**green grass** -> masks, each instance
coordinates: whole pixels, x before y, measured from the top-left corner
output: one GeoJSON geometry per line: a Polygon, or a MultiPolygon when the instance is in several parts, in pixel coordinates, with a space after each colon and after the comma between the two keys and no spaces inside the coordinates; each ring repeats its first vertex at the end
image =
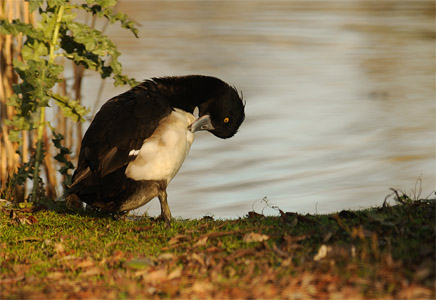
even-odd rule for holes
{"type": "Polygon", "coordinates": [[[435,204],[434,200],[400,201],[397,205],[325,215],[304,215],[280,212],[281,216],[269,217],[251,212],[246,217],[235,220],[214,220],[209,217],[197,220],[173,220],[171,229],[166,228],[164,223],[145,218],[118,220],[93,213],[56,212],[32,207],[14,208],[3,206],[0,211],[1,228],[0,239],[0,279],[2,299],[27,298],[107,298],[111,299],[154,298],[294,298],[303,297],[324,298],[328,297],[349,298],[435,298],[435,204]]]}

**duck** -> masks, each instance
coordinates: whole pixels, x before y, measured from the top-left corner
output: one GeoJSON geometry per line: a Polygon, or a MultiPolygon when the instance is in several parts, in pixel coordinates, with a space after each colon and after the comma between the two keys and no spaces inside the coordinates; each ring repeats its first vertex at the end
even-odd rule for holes
{"type": "Polygon", "coordinates": [[[183,76],[159,77],[148,79],[127,91],[108,100],[98,111],[84,135],[80,149],[77,167],[72,176],[72,182],[67,192],[67,197],[73,197],[93,207],[116,216],[122,216],[142,206],[157,197],[160,203],[161,213],[160,217],[170,226],[172,217],[168,202],[166,189],[181,167],[188,154],[194,139],[194,132],[206,131],[221,139],[227,139],[235,135],[245,118],[245,104],[236,88],[216,77],[201,75],[187,75],[183,76]]]}

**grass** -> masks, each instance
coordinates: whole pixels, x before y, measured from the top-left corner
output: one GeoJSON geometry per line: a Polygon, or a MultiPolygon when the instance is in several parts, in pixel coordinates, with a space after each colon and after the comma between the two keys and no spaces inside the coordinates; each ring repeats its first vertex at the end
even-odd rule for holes
{"type": "Polygon", "coordinates": [[[282,212],[276,217],[269,217],[253,212],[238,220],[215,220],[209,216],[198,220],[174,219],[170,230],[162,223],[149,218],[119,220],[89,212],[57,212],[35,207],[1,207],[0,257],[1,261],[0,290],[2,299],[45,298],[65,299],[70,298],[138,299],[149,298],[269,298],[292,299],[319,298],[370,298],[433,299],[435,295],[435,200],[412,201],[403,195],[397,198],[396,204],[358,211],[346,211],[325,215],[304,215],[282,212]]]}

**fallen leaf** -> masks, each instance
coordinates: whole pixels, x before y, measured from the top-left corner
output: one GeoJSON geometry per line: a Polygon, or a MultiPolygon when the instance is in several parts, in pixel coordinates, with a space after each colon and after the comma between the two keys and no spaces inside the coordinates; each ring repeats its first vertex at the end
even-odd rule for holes
{"type": "Polygon", "coordinates": [[[91,276],[98,275],[102,273],[101,269],[98,267],[94,267],[87,269],[85,272],[81,273],[80,273],[79,277],[86,277],[91,276]]]}
{"type": "Polygon", "coordinates": [[[286,252],[282,250],[274,243],[273,242],[273,246],[272,248],[275,253],[284,258],[290,257],[288,256],[290,255],[286,252]]]}
{"type": "Polygon", "coordinates": [[[46,276],[48,279],[57,280],[63,277],[64,275],[64,273],[62,272],[52,272],[46,275],[48,276],[46,276]]]}
{"type": "Polygon", "coordinates": [[[252,233],[245,234],[243,238],[243,241],[248,243],[253,242],[260,242],[265,241],[269,239],[269,236],[267,235],[251,232],[252,233]]]}
{"type": "Polygon", "coordinates": [[[64,261],[66,261],[74,259],[77,259],[77,257],[70,255],[68,255],[63,257],[59,260],[64,261]]]}
{"type": "Polygon", "coordinates": [[[154,228],[154,225],[149,225],[151,226],[141,226],[143,227],[137,226],[131,229],[134,232],[145,232],[150,230],[154,228]]]}
{"type": "Polygon", "coordinates": [[[124,257],[124,252],[120,251],[122,250],[117,250],[117,252],[116,250],[112,256],[112,259],[116,261],[118,261],[124,257]]]}
{"type": "Polygon", "coordinates": [[[26,277],[23,275],[21,275],[16,277],[10,278],[8,278],[0,279],[0,284],[9,284],[18,282],[24,280],[26,277]]]}
{"type": "Polygon", "coordinates": [[[12,267],[13,270],[16,275],[18,275],[25,274],[29,268],[31,266],[27,264],[14,264],[12,267]]]}
{"type": "Polygon", "coordinates": [[[109,243],[104,247],[107,248],[108,248],[114,245],[120,244],[118,245],[123,244],[125,243],[121,241],[114,241],[109,243]]]}
{"type": "Polygon", "coordinates": [[[229,279],[230,278],[232,278],[236,273],[235,269],[231,267],[228,267],[227,270],[229,279]]]}
{"type": "Polygon", "coordinates": [[[431,289],[430,289],[416,285],[412,283],[411,285],[406,287],[399,291],[398,296],[398,298],[405,299],[430,299],[433,294],[434,297],[434,294],[431,289]]]}
{"type": "Polygon", "coordinates": [[[209,237],[205,236],[201,238],[193,245],[194,247],[205,246],[207,242],[208,238],[209,237]]]}
{"type": "Polygon", "coordinates": [[[168,275],[168,280],[170,280],[181,277],[182,271],[183,268],[181,266],[175,269],[169,274],[168,275]]]}
{"type": "Polygon", "coordinates": [[[75,265],[78,268],[87,268],[95,266],[94,262],[88,259],[87,259],[85,260],[84,260],[80,262],[75,265]]]}
{"type": "Polygon", "coordinates": [[[328,253],[331,249],[331,247],[327,247],[327,246],[323,244],[319,249],[317,253],[314,257],[314,260],[317,261],[318,261],[326,257],[328,253]]]}
{"type": "Polygon", "coordinates": [[[55,243],[54,247],[55,251],[59,254],[64,252],[65,250],[63,245],[61,244],[63,243],[55,243]]]}
{"type": "Polygon", "coordinates": [[[27,217],[25,216],[20,216],[22,215],[18,216],[15,218],[16,222],[17,220],[19,224],[26,225],[31,225],[31,223],[27,217]]]}
{"type": "Polygon", "coordinates": [[[135,276],[142,276],[142,277],[145,282],[154,283],[158,283],[164,281],[168,279],[166,268],[162,268],[149,272],[139,271],[135,272],[135,276]]]}
{"type": "Polygon", "coordinates": [[[221,248],[219,248],[215,246],[212,246],[206,249],[207,254],[208,253],[213,253],[221,251],[221,248]]]}
{"type": "Polygon", "coordinates": [[[158,260],[172,260],[176,257],[175,256],[173,253],[165,252],[167,253],[163,253],[158,256],[158,260]]]}
{"type": "Polygon", "coordinates": [[[333,232],[332,231],[328,231],[323,237],[323,241],[324,243],[329,241],[332,236],[333,236],[333,232]]]}
{"type": "Polygon", "coordinates": [[[35,224],[39,222],[38,221],[34,216],[30,215],[29,217],[28,215],[28,219],[31,224],[35,224]]]}
{"type": "Polygon", "coordinates": [[[204,293],[209,292],[213,290],[213,286],[211,283],[202,281],[197,281],[192,285],[191,289],[193,292],[200,293],[204,293]]]}
{"type": "Polygon", "coordinates": [[[149,267],[154,265],[155,263],[152,259],[148,258],[141,258],[139,259],[135,259],[130,261],[126,263],[126,265],[128,268],[140,270],[145,269],[149,267]]]}
{"type": "Polygon", "coordinates": [[[204,260],[200,255],[196,253],[192,253],[190,256],[190,259],[194,260],[201,264],[203,266],[205,265],[204,260]]]}
{"type": "Polygon", "coordinates": [[[179,241],[184,240],[188,237],[185,235],[179,234],[175,236],[170,239],[168,243],[170,244],[168,245],[172,245],[181,242],[179,241]]]}
{"type": "Polygon", "coordinates": [[[239,249],[230,255],[225,258],[229,261],[232,261],[236,259],[244,256],[247,255],[255,253],[255,251],[251,249],[239,249]]]}

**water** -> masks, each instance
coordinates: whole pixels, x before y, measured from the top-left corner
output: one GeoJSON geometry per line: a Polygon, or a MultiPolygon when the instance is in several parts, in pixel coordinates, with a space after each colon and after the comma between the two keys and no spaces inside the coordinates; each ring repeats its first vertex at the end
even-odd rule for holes
{"type": "MultiPolygon", "coordinates": [[[[433,1],[413,1],[122,1],[118,8],[140,23],[140,40],[116,26],[106,32],[119,47],[125,73],[138,79],[170,75],[203,74],[217,76],[242,90],[246,103],[246,120],[234,138],[222,141],[207,133],[198,134],[188,158],[168,189],[170,207],[174,216],[199,217],[209,214],[221,218],[238,218],[253,209],[268,214],[278,214],[261,201],[265,196],[271,206],[275,205],[286,211],[305,213],[322,213],[352,208],[364,208],[381,204],[392,186],[411,194],[418,177],[422,179],[421,197],[427,197],[435,188],[435,5],[433,1]]],[[[84,99],[88,105],[93,105],[97,94],[98,78],[90,75],[85,82],[84,99]]],[[[104,101],[126,89],[113,87],[107,81],[103,95],[104,101]]],[[[154,200],[136,212],[147,211],[154,216],[160,212],[159,202],[154,200]]]]}

